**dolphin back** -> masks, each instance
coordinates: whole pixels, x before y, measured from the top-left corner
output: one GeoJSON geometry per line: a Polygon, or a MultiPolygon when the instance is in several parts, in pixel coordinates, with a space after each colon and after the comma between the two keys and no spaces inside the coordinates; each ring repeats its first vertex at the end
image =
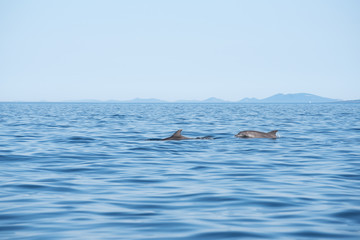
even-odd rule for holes
{"type": "Polygon", "coordinates": [[[163,141],[170,140],[180,140],[197,139],[214,139],[210,136],[200,137],[194,138],[186,137],[182,135],[181,136],[182,129],[178,129],[180,130],[177,130],[174,134],[167,138],[161,139],[159,139],[163,141]]]}
{"type": "Polygon", "coordinates": [[[278,130],[274,130],[266,133],[264,132],[255,131],[251,130],[246,130],[248,131],[242,131],[235,135],[236,137],[243,138],[277,138],[276,134],[278,130]]]}
{"type": "Polygon", "coordinates": [[[161,139],[164,140],[182,140],[189,139],[191,138],[183,137],[185,136],[181,135],[182,129],[178,129],[180,130],[177,130],[174,134],[167,138],[161,139]]]}

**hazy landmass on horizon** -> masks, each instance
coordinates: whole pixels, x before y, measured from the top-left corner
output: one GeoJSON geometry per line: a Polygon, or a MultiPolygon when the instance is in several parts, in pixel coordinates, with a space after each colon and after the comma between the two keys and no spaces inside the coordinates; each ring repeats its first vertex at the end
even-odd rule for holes
{"type": "MultiPolygon", "coordinates": [[[[168,101],[155,98],[137,98],[129,100],[108,100],[104,101],[93,99],[72,100],[64,101],[59,102],[69,102],[92,103],[335,103],[360,103],[360,99],[348,100],[335,99],[324,97],[319,96],[312,94],[306,93],[284,94],[279,93],[263,99],[251,98],[244,98],[238,101],[229,101],[214,97],[212,97],[202,100],[184,100],[168,101]]],[[[49,102],[47,101],[40,101],[43,102],[49,102]]]]}

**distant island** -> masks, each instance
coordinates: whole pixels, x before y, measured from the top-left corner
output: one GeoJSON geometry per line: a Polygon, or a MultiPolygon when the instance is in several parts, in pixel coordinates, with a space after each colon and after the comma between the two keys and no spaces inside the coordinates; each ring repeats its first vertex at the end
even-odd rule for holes
{"type": "MultiPolygon", "coordinates": [[[[306,93],[302,93],[284,94],[280,93],[269,97],[261,99],[253,98],[244,98],[238,101],[227,101],[219,98],[213,97],[208,98],[204,100],[186,100],[186,99],[174,101],[167,101],[154,98],[137,98],[130,100],[110,100],[104,101],[92,99],[66,101],[61,102],[78,103],[220,103],[218,104],[225,103],[253,103],[251,104],[258,103],[294,103],[333,103],[356,104],[360,104],[360,99],[350,100],[345,100],[335,99],[324,97],[319,96],[312,94],[306,93]]],[[[49,101],[47,101],[41,101],[45,103],[49,101]]],[[[23,102],[21,101],[15,101],[18,102],[23,102]]]]}
{"type": "MultiPolygon", "coordinates": [[[[203,100],[180,100],[172,102],[162,100],[153,98],[148,99],[136,98],[132,100],[122,101],[108,101],[106,102],[131,103],[325,103],[344,102],[348,102],[342,100],[323,97],[312,94],[306,93],[284,94],[279,93],[263,99],[251,98],[245,98],[239,101],[228,101],[221,99],[213,97],[203,100]]],[[[358,100],[348,101],[351,102],[355,102],[358,100]]]]}
{"type": "Polygon", "coordinates": [[[342,101],[338,99],[334,99],[318,96],[313,94],[305,93],[297,93],[295,94],[277,94],[267,98],[262,99],[250,98],[245,98],[240,101],[240,102],[245,103],[324,103],[337,102],[342,101]]]}

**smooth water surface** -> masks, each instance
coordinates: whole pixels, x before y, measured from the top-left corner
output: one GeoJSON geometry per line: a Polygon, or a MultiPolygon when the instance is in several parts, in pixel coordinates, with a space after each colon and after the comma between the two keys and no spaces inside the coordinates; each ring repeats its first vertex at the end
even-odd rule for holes
{"type": "Polygon", "coordinates": [[[0,103],[0,239],[204,239],[360,239],[360,105],[350,104],[124,104],[5,103],[0,103]],[[241,130],[269,131],[278,129],[279,139],[240,139],[233,136],[241,130]],[[183,135],[190,137],[213,136],[213,140],[155,141],[148,140],[168,137],[179,129],[183,129],[183,135]]]}

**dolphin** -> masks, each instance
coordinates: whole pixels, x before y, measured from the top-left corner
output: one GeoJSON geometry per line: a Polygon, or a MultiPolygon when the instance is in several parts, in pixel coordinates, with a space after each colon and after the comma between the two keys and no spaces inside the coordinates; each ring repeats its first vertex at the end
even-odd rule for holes
{"type": "Polygon", "coordinates": [[[273,138],[273,139],[277,138],[276,132],[277,134],[278,130],[271,131],[267,133],[263,132],[249,130],[247,131],[242,131],[235,135],[235,137],[244,138],[273,138]]]}
{"type": "Polygon", "coordinates": [[[176,131],[172,136],[168,137],[169,138],[160,139],[161,141],[174,140],[181,140],[198,139],[213,139],[213,138],[208,136],[206,137],[200,137],[192,138],[186,137],[182,135],[181,136],[182,129],[180,129],[176,131]]]}
{"type": "Polygon", "coordinates": [[[171,136],[167,138],[162,139],[160,139],[164,141],[169,140],[186,140],[191,139],[193,138],[184,137],[186,136],[181,135],[182,129],[177,130],[172,136],[171,136]]]}

